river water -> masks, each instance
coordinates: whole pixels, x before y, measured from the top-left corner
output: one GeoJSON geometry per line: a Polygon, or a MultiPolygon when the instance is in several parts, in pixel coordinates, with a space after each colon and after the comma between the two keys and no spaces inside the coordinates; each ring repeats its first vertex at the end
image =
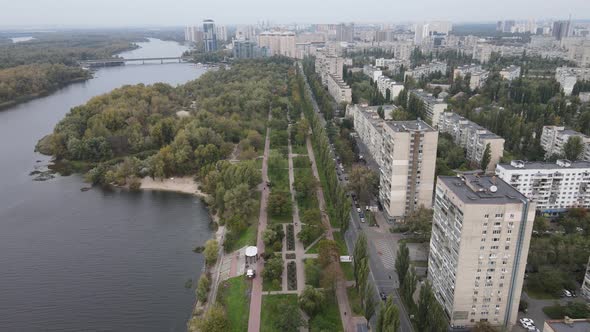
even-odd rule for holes
{"type": "MultiPolygon", "coordinates": [[[[133,193],[122,190],[106,191],[97,188],[84,192],[79,189],[86,186],[79,175],[61,176],[45,181],[35,181],[29,173],[48,164],[50,159],[34,152],[34,147],[38,139],[51,132],[56,123],[74,106],[85,103],[91,98],[126,84],[164,82],[175,85],[197,78],[205,71],[188,63],[134,65],[100,69],[92,80],[66,87],[46,97],[28,102],[0,112],[0,331],[183,331],[192,308],[195,291],[184,287],[188,279],[197,280],[203,265],[202,255],[191,252],[194,247],[202,245],[211,235],[207,210],[200,200],[192,196],[166,192],[147,192],[133,193]]],[[[152,40],[141,44],[142,48],[121,54],[125,57],[179,56],[186,49],[177,43],[152,40]]]]}

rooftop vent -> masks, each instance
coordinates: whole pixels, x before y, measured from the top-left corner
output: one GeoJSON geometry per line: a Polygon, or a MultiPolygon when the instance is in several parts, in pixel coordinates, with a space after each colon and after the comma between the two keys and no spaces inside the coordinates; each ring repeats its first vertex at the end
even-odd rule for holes
{"type": "Polygon", "coordinates": [[[498,189],[497,186],[493,185],[489,188],[490,192],[495,193],[496,193],[498,189]]]}

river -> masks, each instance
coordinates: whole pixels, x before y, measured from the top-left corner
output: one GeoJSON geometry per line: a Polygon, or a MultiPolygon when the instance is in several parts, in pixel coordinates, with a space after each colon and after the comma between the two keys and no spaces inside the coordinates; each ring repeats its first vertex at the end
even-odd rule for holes
{"type": "MultiPolygon", "coordinates": [[[[175,85],[197,78],[205,71],[190,64],[162,64],[131,65],[100,69],[92,80],[68,86],[46,97],[24,103],[0,112],[0,331],[184,331],[192,309],[194,290],[185,288],[187,279],[197,280],[203,265],[202,255],[191,252],[195,246],[201,246],[211,236],[209,215],[203,203],[193,196],[167,192],[144,192],[134,193],[122,190],[107,191],[96,188],[82,193],[79,188],[86,186],[79,175],[61,176],[45,181],[33,181],[30,171],[45,168],[50,159],[33,151],[38,139],[51,132],[56,123],[74,106],[82,104],[91,98],[126,84],[164,82],[175,85]]],[[[141,48],[120,55],[124,57],[178,56],[186,49],[177,43],[152,40],[148,43],[140,43],[141,48]]]]}

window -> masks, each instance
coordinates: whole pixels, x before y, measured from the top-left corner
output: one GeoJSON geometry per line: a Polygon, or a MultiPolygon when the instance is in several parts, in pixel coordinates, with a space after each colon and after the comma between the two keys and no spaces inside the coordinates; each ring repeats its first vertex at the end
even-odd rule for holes
{"type": "Polygon", "coordinates": [[[484,250],[485,248],[485,246],[480,246],[480,250],[484,250]]]}
{"type": "Polygon", "coordinates": [[[495,218],[502,218],[503,216],[503,214],[497,214],[496,213],[495,218]]]}
{"type": "Polygon", "coordinates": [[[493,234],[500,234],[501,232],[501,230],[493,230],[493,234]]]}
{"type": "Polygon", "coordinates": [[[483,230],[482,233],[483,234],[487,234],[487,230],[483,230]]]}
{"type": "Polygon", "coordinates": [[[489,218],[489,214],[485,214],[484,217],[485,218],[489,218]]]}
{"type": "Polygon", "coordinates": [[[505,246],[505,250],[509,250],[510,246],[505,246]]]}

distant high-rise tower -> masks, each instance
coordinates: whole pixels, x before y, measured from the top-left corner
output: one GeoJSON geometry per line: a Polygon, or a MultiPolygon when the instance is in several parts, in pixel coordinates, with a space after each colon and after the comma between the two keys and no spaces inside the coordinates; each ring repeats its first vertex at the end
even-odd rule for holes
{"type": "Polygon", "coordinates": [[[205,52],[213,52],[217,50],[217,32],[216,32],[214,20],[210,19],[205,19],[203,22],[203,39],[205,46],[205,52]]]}
{"type": "Polygon", "coordinates": [[[553,24],[552,34],[557,40],[561,40],[564,38],[568,37],[570,33],[570,21],[555,21],[553,24]]]}

